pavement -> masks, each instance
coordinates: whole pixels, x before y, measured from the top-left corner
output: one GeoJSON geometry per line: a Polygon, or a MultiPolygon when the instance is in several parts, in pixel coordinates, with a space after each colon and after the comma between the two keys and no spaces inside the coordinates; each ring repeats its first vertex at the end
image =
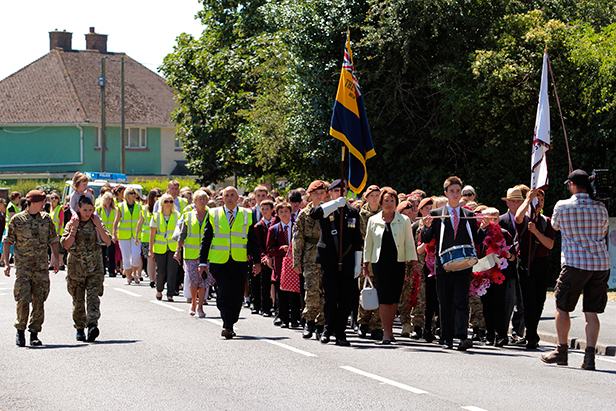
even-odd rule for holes
{"type": "MultiPolygon", "coordinates": [[[[616,356],[616,302],[612,301],[608,301],[605,312],[599,315],[600,327],[598,342],[596,347],[598,354],[609,356],[616,356]]],[[[558,343],[555,325],[555,315],[556,309],[554,295],[548,295],[545,303],[542,317],[539,326],[538,333],[542,341],[549,343],[556,344],[558,343]]],[[[584,313],[582,311],[582,305],[583,297],[581,297],[574,311],[570,313],[571,325],[568,341],[569,348],[582,350],[586,348],[584,313]]]]}

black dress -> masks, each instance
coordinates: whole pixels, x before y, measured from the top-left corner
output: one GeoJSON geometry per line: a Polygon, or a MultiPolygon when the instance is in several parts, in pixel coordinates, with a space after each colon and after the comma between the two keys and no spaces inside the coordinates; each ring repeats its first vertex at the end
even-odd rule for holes
{"type": "Polygon", "coordinates": [[[372,264],[374,274],[375,284],[377,291],[380,304],[398,304],[403,287],[405,272],[405,262],[401,262],[397,261],[397,250],[391,229],[390,223],[386,223],[385,229],[382,240],[382,244],[378,262],[372,264]]]}

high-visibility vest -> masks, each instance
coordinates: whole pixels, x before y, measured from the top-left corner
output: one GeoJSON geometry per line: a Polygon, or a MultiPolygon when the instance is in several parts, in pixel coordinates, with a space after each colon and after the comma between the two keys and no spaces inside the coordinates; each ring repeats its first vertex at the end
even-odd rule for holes
{"type": "Polygon", "coordinates": [[[228,219],[222,206],[210,210],[209,215],[209,220],[214,232],[209,253],[209,260],[211,263],[222,264],[226,263],[231,255],[234,261],[243,262],[247,261],[248,228],[252,223],[252,214],[251,210],[239,207],[232,227],[229,227],[228,219]]]}
{"type": "Polygon", "coordinates": [[[180,206],[180,213],[186,212],[185,211],[185,209],[188,205],[188,200],[182,197],[178,197],[180,206]]]}
{"type": "Polygon", "coordinates": [[[208,223],[204,220],[208,218],[207,213],[202,224],[199,224],[196,211],[190,211],[186,213],[184,223],[187,228],[187,234],[184,245],[183,255],[184,259],[194,260],[199,258],[200,246],[202,240],[205,227],[208,223]]]}
{"type": "Polygon", "coordinates": [[[149,244],[151,229],[150,225],[152,214],[149,210],[148,206],[147,205],[143,207],[142,208],[142,213],[144,220],[142,227],[141,234],[141,241],[149,244]]]}
{"type": "Polygon", "coordinates": [[[56,228],[56,231],[59,236],[61,236],[64,228],[60,220],[60,212],[62,211],[62,207],[63,206],[59,205],[49,213],[51,214],[50,215],[56,228]]]}
{"type": "Polygon", "coordinates": [[[21,211],[20,207],[16,204],[11,201],[10,200],[7,206],[6,218],[6,222],[5,226],[8,231],[9,222],[11,218],[8,211],[11,205],[16,209],[15,214],[20,213],[21,211]]]}
{"type": "Polygon", "coordinates": [[[126,202],[121,202],[118,208],[122,211],[122,215],[119,223],[118,230],[118,239],[125,240],[133,238],[137,238],[137,227],[141,211],[141,207],[139,203],[135,202],[134,204],[133,213],[131,214],[128,206],[126,202]]]}
{"type": "Polygon", "coordinates": [[[166,253],[168,249],[174,252],[177,250],[177,241],[172,239],[176,224],[179,218],[179,213],[174,211],[170,214],[168,223],[164,218],[163,213],[159,212],[154,215],[155,220],[157,223],[157,229],[154,243],[153,252],[156,254],[162,254],[166,253]]]}
{"type": "Polygon", "coordinates": [[[103,224],[111,234],[113,231],[113,227],[115,219],[116,213],[116,208],[112,207],[108,215],[105,207],[101,205],[101,206],[97,207],[96,211],[97,215],[101,218],[103,224]]]}

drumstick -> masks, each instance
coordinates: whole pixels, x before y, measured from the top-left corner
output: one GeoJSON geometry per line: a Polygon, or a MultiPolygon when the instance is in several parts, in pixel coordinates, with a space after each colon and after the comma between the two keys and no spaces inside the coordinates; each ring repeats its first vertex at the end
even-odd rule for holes
{"type": "MultiPolygon", "coordinates": [[[[477,215],[472,217],[460,216],[459,219],[481,219],[485,217],[487,215],[483,214],[479,214],[477,215]]],[[[452,216],[448,215],[444,215],[446,216],[430,216],[434,219],[448,218],[452,218],[452,216]]],[[[416,220],[420,220],[424,217],[416,217],[416,220]]]]}

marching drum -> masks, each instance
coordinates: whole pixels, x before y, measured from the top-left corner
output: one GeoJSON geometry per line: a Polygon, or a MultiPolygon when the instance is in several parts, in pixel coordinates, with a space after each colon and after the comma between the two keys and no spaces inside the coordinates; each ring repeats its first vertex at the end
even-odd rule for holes
{"type": "Polygon", "coordinates": [[[467,269],[477,264],[478,260],[475,248],[473,245],[459,245],[448,248],[440,253],[440,260],[443,267],[446,271],[458,271],[467,269]]]}

